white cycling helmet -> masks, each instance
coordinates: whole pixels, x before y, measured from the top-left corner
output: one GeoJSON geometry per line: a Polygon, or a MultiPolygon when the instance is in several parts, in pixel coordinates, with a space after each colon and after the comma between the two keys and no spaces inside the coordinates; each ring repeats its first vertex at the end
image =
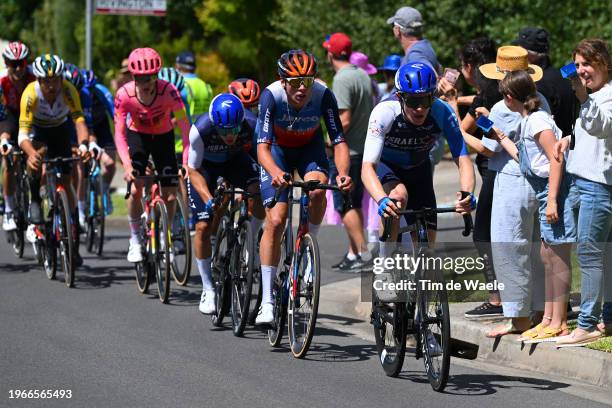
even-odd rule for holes
{"type": "Polygon", "coordinates": [[[64,69],[64,62],[59,56],[50,54],[46,54],[40,56],[36,58],[32,66],[34,75],[38,78],[47,78],[51,77],[62,76],[64,69]]]}
{"type": "Polygon", "coordinates": [[[17,41],[8,43],[4,50],[3,49],[2,55],[6,60],[15,61],[19,61],[24,60],[28,57],[29,53],[29,49],[24,43],[17,41]]]}

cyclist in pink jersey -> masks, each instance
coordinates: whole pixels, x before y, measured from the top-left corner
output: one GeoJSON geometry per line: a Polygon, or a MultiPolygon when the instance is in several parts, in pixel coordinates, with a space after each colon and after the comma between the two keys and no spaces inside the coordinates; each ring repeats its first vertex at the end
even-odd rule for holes
{"type": "MultiPolygon", "coordinates": [[[[176,88],[167,81],[157,79],[158,72],[162,66],[161,56],[152,48],[139,48],[132,51],[128,59],[128,68],[134,79],[119,89],[115,98],[115,143],[125,171],[125,181],[133,181],[131,194],[127,204],[131,236],[129,249],[127,258],[129,262],[141,262],[144,257],[139,237],[142,210],[141,199],[143,183],[136,180],[134,174],[144,174],[151,155],[158,174],[178,174],[178,167],[174,153],[174,136],[172,118],[175,118],[181,132],[183,143],[183,167],[187,164],[189,140],[189,123],[184,105],[176,88]]],[[[162,194],[168,205],[168,215],[171,220],[174,215],[174,202],[178,180],[163,180],[162,185],[162,194]]]]}

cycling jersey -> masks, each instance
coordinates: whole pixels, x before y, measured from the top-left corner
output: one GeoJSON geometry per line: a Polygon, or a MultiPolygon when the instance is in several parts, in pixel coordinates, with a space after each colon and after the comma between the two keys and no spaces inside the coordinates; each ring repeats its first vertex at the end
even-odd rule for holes
{"type": "Polygon", "coordinates": [[[245,111],[245,116],[241,126],[241,130],[235,143],[231,146],[224,143],[208,115],[203,115],[192,125],[190,133],[190,143],[188,165],[194,169],[199,169],[202,165],[203,161],[218,163],[225,163],[237,154],[249,149],[252,143],[254,135],[256,123],[256,116],[249,111],[245,111]]]}
{"type": "MultiPolygon", "coordinates": [[[[118,152],[124,165],[130,162],[130,156],[127,135],[127,129],[143,134],[152,135],[158,135],[172,133],[173,125],[171,120],[173,116],[181,130],[184,146],[189,146],[189,124],[184,105],[177,90],[173,85],[166,81],[160,79],[156,80],[156,94],[151,104],[146,106],[141,103],[136,96],[136,89],[134,80],[129,82],[119,89],[115,98],[115,114],[114,118],[115,128],[115,141],[118,152]]],[[[187,163],[188,148],[183,153],[183,164],[187,163]]]]}
{"type": "Polygon", "coordinates": [[[457,118],[452,108],[445,102],[436,97],[425,121],[422,125],[414,125],[404,118],[399,101],[387,101],[379,103],[371,112],[364,151],[364,162],[378,163],[382,161],[404,169],[408,169],[418,166],[429,159],[429,152],[434,145],[439,134],[442,133],[447,140],[451,153],[454,158],[468,154],[459,125],[457,118]]]}
{"type": "Polygon", "coordinates": [[[93,108],[93,96],[91,92],[88,88],[84,87],[79,91],[79,96],[81,103],[82,108],[85,119],[85,121],[90,132],[93,133],[92,106],[93,108]]]}
{"type": "Polygon", "coordinates": [[[195,119],[201,115],[207,113],[213,97],[213,92],[211,86],[199,78],[193,73],[182,73],[186,86],[189,90],[188,97],[189,114],[195,119]]]}
{"type": "Polygon", "coordinates": [[[320,122],[323,117],[331,141],[334,145],[345,141],[339,116],[336,99],[331,91],[326,86],[314,81],[311,92],[310,99],[303,108],[297,111],[289,105],[286,93],[280,80],[268,86],[262,93],[260,100],[260,108],[257,127],[258,131],[257,143],[266,143],[286,147],[298,147],[305,146],[315,138],[323,139],[323,134],[320,122]]]}
{"type": "Polygon", "coordinates": [[[44,97],[38,81],[30,82],[23,93],[21,100],[21,106],[19,124],[19,139],[27,137],[34,126],[42,128],[53,128],[62,125],[67,119],[70,116],[75,123],[84,122],[85,120],[81,106],[78,92],[74,86],[68,80],[62,80],[62,87],[52,105],[44,97]]]}
{"type": "MultiPolygon", "coordinates": [[[[11,110],[14,114],[18,115],[20,108],[20,103],[23,92],[18,89],[13,81],[9,77],[7,74],[0,77],[0,93],[1,97],[0,114],[0,121],[5,117],[5,109],[11,110]]],[[[37,79],[29,70],[24,77],[26,86],[37,79]]]]}
{"type": "Polygon", "coordinates": [[[108,117],[107,114],[113,117],[114,115],[114,101],[111,92],[103,85],[97,82],[93,88],[89,90],[92,92],[92,119],[94,127],[95,127],[104,121],[108,121],[108,117]]]}

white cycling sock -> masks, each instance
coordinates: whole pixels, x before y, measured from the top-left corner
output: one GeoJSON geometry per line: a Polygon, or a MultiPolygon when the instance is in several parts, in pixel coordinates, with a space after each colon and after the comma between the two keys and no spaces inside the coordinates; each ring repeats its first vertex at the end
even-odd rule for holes
{"type": "Polygon", "coordinates": [[[6,196],[5,194],[4,198],[5,204],[5,213],[10,213],[13,211],[14,207],[14,201],[13,196],[6,196]]]}
{"type": "Polygon", "coordinates": [[[317,236],[320,226],[319,224],[314,224],[310,222],[309,223],[309,231],[312,236],[315,237],[317,236]]]}
{"type": "Polygon", "coordinates": [[[204,259],[196,259],[196,261],[201,278],[202,282],[203,290],[208,290],[206,291],[214,290],[214,286],[212,281],[211,270],[211,260],[212,256],[204,259]]]}
{"type": "Polygon", "coordinates": [[[85,215],[85,211],[86,207],[87,206],[86,201],[79,200],[77,204],[78,208],[79,215],[85,215]]]}
{"type": "Polygon", "coordinates": [[[346,256],[348,260],[353,261],[357,259],[357,255],[353,253],[350,251],[349,251],[346,256]]]}
{"type": "Polygon", "coordinates": [[[273,266],[265,265],[261,265],[262,281],[262,304],[269,303],[273,303],[272,289],[274,280],[276,277],[277,267],[273,266]]]}
{"type": "Polygon", "coordinates": [[[129,218],[128,221],[131,236],[130,238],[130,242],[134,244],[139,244],[140,242],[141,220],[140,218],[134,219],[129,218]]]}

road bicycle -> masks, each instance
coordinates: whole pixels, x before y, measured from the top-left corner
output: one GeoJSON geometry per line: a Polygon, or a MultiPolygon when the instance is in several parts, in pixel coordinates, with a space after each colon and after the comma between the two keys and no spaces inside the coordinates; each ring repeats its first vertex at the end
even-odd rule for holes
{"type": "MultiPolygon", "coordinates": [[[[140,293],[147,293],[152,276],[155,275],[159,298],[162,303],[168,303],[170,288],[170,274],[173,252],[172,237],[166,204],[161,195],[161,181],[166,180],[175,180],[181,175],[135,175],[135,179],[144,181],[144,191],[142,199],[143,210],[140,237],[143,253],[143,261],[135,263],[136,281],[140,293]]],[[[132,180],[127,183],[126,200],[131,194],[132,180]]]]}
{"type": "Polygon", "coordinates": [[[214,194],[214,207],[219,209],[225,196],[230,196],[228,208],[221,217],[216,234],[216,244],[213,251],[212,270],[216,296],[216,310],[211,316],[211,320],[214,326],[218,327],[222,326],[224,317],[231,312],[232,326],[234,335],[241,336],[246,325],[250,320],[250,310],[257,307],[257,299],[259,292],[259,271],[256,264],[256,249],[253,228],[248,211],[248,200],[260,195],[237,189],[226,189],[224,183],[220,183],[214,194]],[[253,286],[254,282],[258,285],[253,293],[253,286]],[[240,196],[242,200],[235,200],[236,196],[240,196]]]}
{"type": "Polygon", "coordinates": [[[27,213],[29,206],[29,185],[27,173],[26,156],[21,150],[16,149],[11,154],[7,156],[7,167],[4,171],[12,172],[15,180],[15,190],[14,194],[15,200],[15,208],[13,208],[12,215],[17,228],[12,231],[7,231],[7,241],[11,244],[14,254],[19,258],[23,257],[25,242],[25,232],[28,226],[27,219],[27,213]]]}
{"type": "Polygon", "coordinates": [[[103,181],[101,174],[100,159],[92,159],[88,173],[86,198],[87,196],[86,225],[86,247],[88,252],[101,256],[103,251],[105,231],[105,219],[110,207],[110,203],[108,203],[109,196],[104,194],[103,181]]]}
{"type": "Polygon", "coordinates": [[[189,227],[189,222],[190,210],[187,205],[188,197],[185,182],[183,176],[185,170],[179,166],[179,172],[181,176],[179,179],[179,187],[177,190],[177,206],[174,217],[171,224],[171,230],[173,250],[172,274],[176,283],[181,286],[185,286],[189,279],[191,271],[192,258],[191,237],[189,227]]]}
{"type": "MultiPolygon", "coordinates": [[[[336,185],[324,184],[317,180],[308,181],[292,181],[289,190],[287,223],[281,239],[281,249],[280,264],[277,275],[273,283],[274,321],[268,331],[268,338],[270,345],[277,347],[280,343],[283,335],[285,322],[288,315],[288,332],[291,351],[294,357],[301,358],[305,357],[309,349],[315,330],[319,301],[321,272],[318,242],[315,237],[309,233],[309,218],[308,209],[310,200],[309,192],[317,189],[341,191],[336,185]],[[299,220],[295,241],[293,238],[292,211],[293,204],[299,204],[299,220]],[[301,195],[299,200],[293,199],[293,187],[301,188],[301,195]]],[[[281,188],[277,188],[273,199],[266,207],[271,208],[275,206],[280,196],[281,188]]],[[[285,173],[284,179],[290,183],[291,177],[285,173]]],[[[345,193],[345,201],[350,204],[350,198],[345,193]]]]}
{"type": "MultiPolygon", "coordinates": [[[[426,374],[434,391],[442,392],[447,384],[450,364],[450,320],[447,294],[442,270],[436,268],[430,269],[421,266],[414,271],[400,272],[392,271],[395,283],[399,282],[398,278],[407,277],[414,283],[414,290],[396,297],[390,301],[381,299],[374,287],[374,282],[378,277],[373,277],[371,322],[373,326],[379,360],[387,376],[396,377],[400,372],[404,361],[407,335],[412,334],[416,340],[415,359],[423,358],[426,374]]],[[[456,208],[425,208],[417,210],[396,211],[399,216],[410,214],[416,218],[415,224],[416,238],[415,251],[413,255],[417,258],[431,257],[433,253],[429,246],[426,223],[428,217],[435,214],[456,212],[456,208]]],[[[392,218],[385,218],[383,234],[380,240],[384,242],[390,238],[392,218]]],[[[468,236],[472,229],[472,219],[470,214],[464,215],[464,236],[468,236]]],[[[408,227],[399,229],[399,234],[410,231],[408,227]]]]}

